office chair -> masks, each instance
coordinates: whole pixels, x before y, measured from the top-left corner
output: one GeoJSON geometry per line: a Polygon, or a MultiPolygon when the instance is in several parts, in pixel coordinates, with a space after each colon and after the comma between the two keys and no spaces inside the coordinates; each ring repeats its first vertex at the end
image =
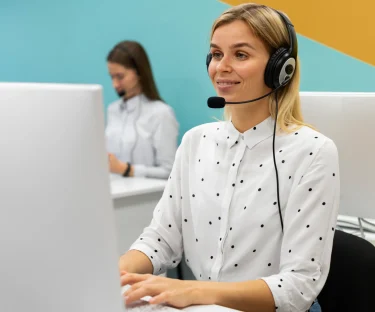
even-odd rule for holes
{"type": "Polygon", "coordinates": [[[369,242],[361,238],[336,229],[334,237],[330,269],[327,280],[321,292],[318,297],[318,301],[321,306],[323,312],[371,312],[375,311],[375,305],[374,301],[375,293],[375,246],[369,242]]]}

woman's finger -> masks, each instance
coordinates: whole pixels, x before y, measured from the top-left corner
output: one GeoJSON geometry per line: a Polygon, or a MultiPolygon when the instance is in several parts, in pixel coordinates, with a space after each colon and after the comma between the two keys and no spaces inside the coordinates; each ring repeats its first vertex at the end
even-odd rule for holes
{"type": "Polygon", "coordinates": [[[129,287],[124,293],[123,295],[126,297],[127,296],[132,292],[133,292],[140,288],[146,283],[147,283],[147,279],[146,281],[142,281],[134,284],[129,287]]]}
{"type": "Polygon", "coordinates": [[[183,308],[188,306],[194,303],[194,300],[192,296],[192,292],[188,290],[168,290],[163,292],[162,292],[158,295],[154,296],[149,302],[151,303],[149,304],[167,304],[173,306],[177,308],[183,308]]]}
{"type": "Polygon", "coordinates": [[[122,286],[127,285],[132,285],[139,282],[146,280],[152,276],[153,275],[146,274],[142,274],[128,273],[124,275],[123,275],[120,277],[122,286]]]}
{"type": "Polygon", "coordinates": [[[149,302],[151,304],[162,304],[168,302],[169,294],[169,292],[163,292],[151,298],[149,302]]]}
{"type": "Polygon", "coordinates": [[[156,296],[163,292],[163,285],[159,284],[150,284],[144,283],[142,286],[135,290],[130,289],[124,294],[126,294],[125,298],[126,302],[126,304],[128,304],[141,299],[142,298],[146,296],[152,296],[150,297],[156,296]]]}

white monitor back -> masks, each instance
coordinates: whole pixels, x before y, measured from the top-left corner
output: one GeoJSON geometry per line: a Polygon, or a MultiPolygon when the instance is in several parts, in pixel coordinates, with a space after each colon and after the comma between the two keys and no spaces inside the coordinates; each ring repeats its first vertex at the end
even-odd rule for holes
{"type": "Polygon", "coordinates": [[[319,92],[300,92],[301,97],[302,109],[305,121],[315,126],[319,131],[333,140],[338,148],[340,164],[341,200],[339,213],[345,215],[368,218],[375,218],[375,193],[374,189],[375,185],[375,142],[374,135],[375,113],[375,93],[351,93],[319,92]]]}
{"type": "Polygon", "coordinates": [[[120,295],[120,280],[117,267],[118,257],[104,138],[104,122],[101,87],[92,85],[28,84],[4,83],[0,85],[0,140],[1,144],[0,171],[0,311],[13,312],[118,312],[123,310],[123,301],[120,295]]]}

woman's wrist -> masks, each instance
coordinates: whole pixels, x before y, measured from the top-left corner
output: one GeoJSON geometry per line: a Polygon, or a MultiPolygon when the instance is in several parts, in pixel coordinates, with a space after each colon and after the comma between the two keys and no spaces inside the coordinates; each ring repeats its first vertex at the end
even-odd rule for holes
{"type": "Polygon", "coordinates": [[[134,166],[133,166],[129,163],[128,162],[124,163],[121,162],[121,163],[116,171],[116,173],[117,173],[125,177],[134,177],[134,166]]]}
{"type": "Polygon", "coordinates": [[[128,162],[126,163],[125,164],[125,168],[122,172],[122,174],[125,178],[126,177],[130,176],[130,172],[132,168],[131,164],[128,162]]]}
{"type": "Polygon", "coordinates": [[[122,175],[126,170],[128,166],[128,164],[123,162],[119,162],[118,167],[117,165],[116,172],[117,174],[121,174],[122,175]]]}
{"type": "Polygon", "coordinates": [[[219,284],[214,282],[196,281],[185,281],[187,282],[191,282],[191,286],[193,290],[193,292],[194,304],[199,305],[210,305],[218,303],[216,298],[217,298],[219,290],[218,289],[219,284]]]}

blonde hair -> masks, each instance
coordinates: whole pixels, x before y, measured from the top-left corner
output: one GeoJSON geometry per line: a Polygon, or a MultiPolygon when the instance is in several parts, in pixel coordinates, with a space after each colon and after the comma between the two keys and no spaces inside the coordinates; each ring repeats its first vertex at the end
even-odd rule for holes
{"type": "MultiPolygon", "coordinates": [[[[247,24],[255,36],[259,38],[265,45],[271,56],[278,48],[289,46],[289,38],[286,26],[280,15],[271,8],[266,6],[253,3],[247,3],[230,8],[226,11],[214,22],[211,32],[211,39],[216,29],[222,26],[238,20],[243,21],[247,24]]],[[[284,87],[277,91],[279,108],[277,119],[278,124],[282,131],[289,133],[304,126],[313,127],[305,123],[304,124],[301,108],[299,90],[300,76],[299,59],[297,56],[295,72],[290,82],[284,87]]],[[[275,96],[269,96],[269,110],[271,115],[275,120],[276,114],[275,96]]],[[[226,106],[224,110],[224,117],[227,121],[231,116],[230,107],[226,106]]]]}

